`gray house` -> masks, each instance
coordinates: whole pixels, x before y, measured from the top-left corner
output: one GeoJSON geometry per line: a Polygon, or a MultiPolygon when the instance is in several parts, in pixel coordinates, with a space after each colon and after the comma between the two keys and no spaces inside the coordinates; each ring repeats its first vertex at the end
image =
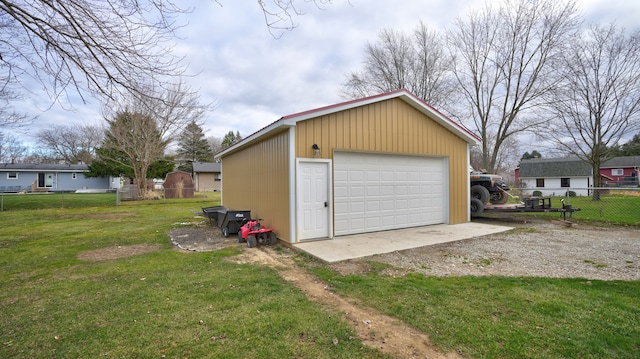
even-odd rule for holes
{"type": "Polygon", "coordinates": [[[0,165],[0,192],[59,192],[63,191],[67,192],[74,191],[105,191],[119,187],[119,179],[113,179],[109,177],[85,177],[84,172],[88,171],[88,165],[35,164],[11,164],[5,163],[0,165]]]}
{"type": "Polygon", "coordinates": [[[593,185],[593,172],[591,166],[587,163],[578,158],[568,158],[536,159],[522,160],[516,172],[516,180],[519,186],[523,188],[525,193],[531,194],[535,191],[540,191],[543,196],[549,196],[564,195],[566,191],[571,190],[580,196],[589,196],[589,190],[587,189],[593,185]]]}
{"type": "Polygon", "coordinates": [[[195,188],[196,191],[221,191],[221,163],[199,162],[193,162],[193,176],[195,188]]]}

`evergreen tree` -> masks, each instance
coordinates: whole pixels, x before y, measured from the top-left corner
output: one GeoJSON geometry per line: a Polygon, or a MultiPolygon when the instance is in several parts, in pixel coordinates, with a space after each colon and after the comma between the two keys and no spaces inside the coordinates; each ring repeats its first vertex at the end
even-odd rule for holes
{"type": "Polygon", "coordinates": [[[536,158],[540,158],[543,156],[537,151],[535,150],[530,153],[529,152],[525,152],[521,158],[521,160],[532,159],[536,158]]]}
{"type": "Polygon", "coordinates": [[[640,133],[635,135],[631,140],[626,143],[622,145],[618,145],[610,148],[611,154],[612,157],[631,156],[640,156],[640,133]]]}
{"type": "Polygon", "coordinates": [[[222,148],[227,148],[238,142],[242,140],[242,137],[238,130],[234,135],[233,131],[229,131],[224,137],[222,143],[222,148]]]}
{"type": "Polygon", "coordinates": [[[178,169],[189,173],[193,173],[193,162],[212,162],[214,154],[211,147],[206,139],[202,128],[194,120],[187,125],[178,138],[178,148],[177,152],[178,158],[178,169]]]}

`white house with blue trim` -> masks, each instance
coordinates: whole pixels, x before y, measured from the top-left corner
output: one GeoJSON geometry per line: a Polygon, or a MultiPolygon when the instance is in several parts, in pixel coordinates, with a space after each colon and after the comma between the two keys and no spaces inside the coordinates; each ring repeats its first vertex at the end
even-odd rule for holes
{"type": "Polygon", "coordinates": [[[104,177],[87,177],[83,174],[88,171],[88,166],[83,164],[70,165],[64,164],[18,164],[0,163],[0,192],[61,192],[90,191],[106,191],[119,188],[120,184],[120,178],[104,177]]]}

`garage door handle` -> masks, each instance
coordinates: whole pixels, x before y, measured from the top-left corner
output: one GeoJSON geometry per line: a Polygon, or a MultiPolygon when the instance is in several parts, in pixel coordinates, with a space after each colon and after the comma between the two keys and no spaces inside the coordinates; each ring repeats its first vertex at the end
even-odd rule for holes
{"type": "Polygon", "coordinates": [[[324,202],[324,207],[328,207],[328,202],[324,202]]]}

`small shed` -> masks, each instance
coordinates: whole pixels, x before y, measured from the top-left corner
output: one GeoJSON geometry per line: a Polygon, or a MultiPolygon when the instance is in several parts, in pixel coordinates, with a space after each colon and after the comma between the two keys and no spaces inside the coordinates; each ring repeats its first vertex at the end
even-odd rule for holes
{"type": "Polygon", "coordinates": [[[224,174],[222,181],[222,202],[225,207],[251,210],[252,216],[263,219],[263,224],[273,228],[280,239],[293,243],[307,240],[328,239],[338,236],[438,224],[455,224],[469,221],[469,147],[479,144],[479,138],[408,91],[399,90],[392,92],[346,102],[285,116],[219,153],[224,174]]]}
{"type": "Polygon", "coordinates": [[[165,194],[165,198],[194,198],[194,185],[193,180],[190,174],[186,172],[180,171],[175,171],[167,174],[163,185],[165,194]]]}

